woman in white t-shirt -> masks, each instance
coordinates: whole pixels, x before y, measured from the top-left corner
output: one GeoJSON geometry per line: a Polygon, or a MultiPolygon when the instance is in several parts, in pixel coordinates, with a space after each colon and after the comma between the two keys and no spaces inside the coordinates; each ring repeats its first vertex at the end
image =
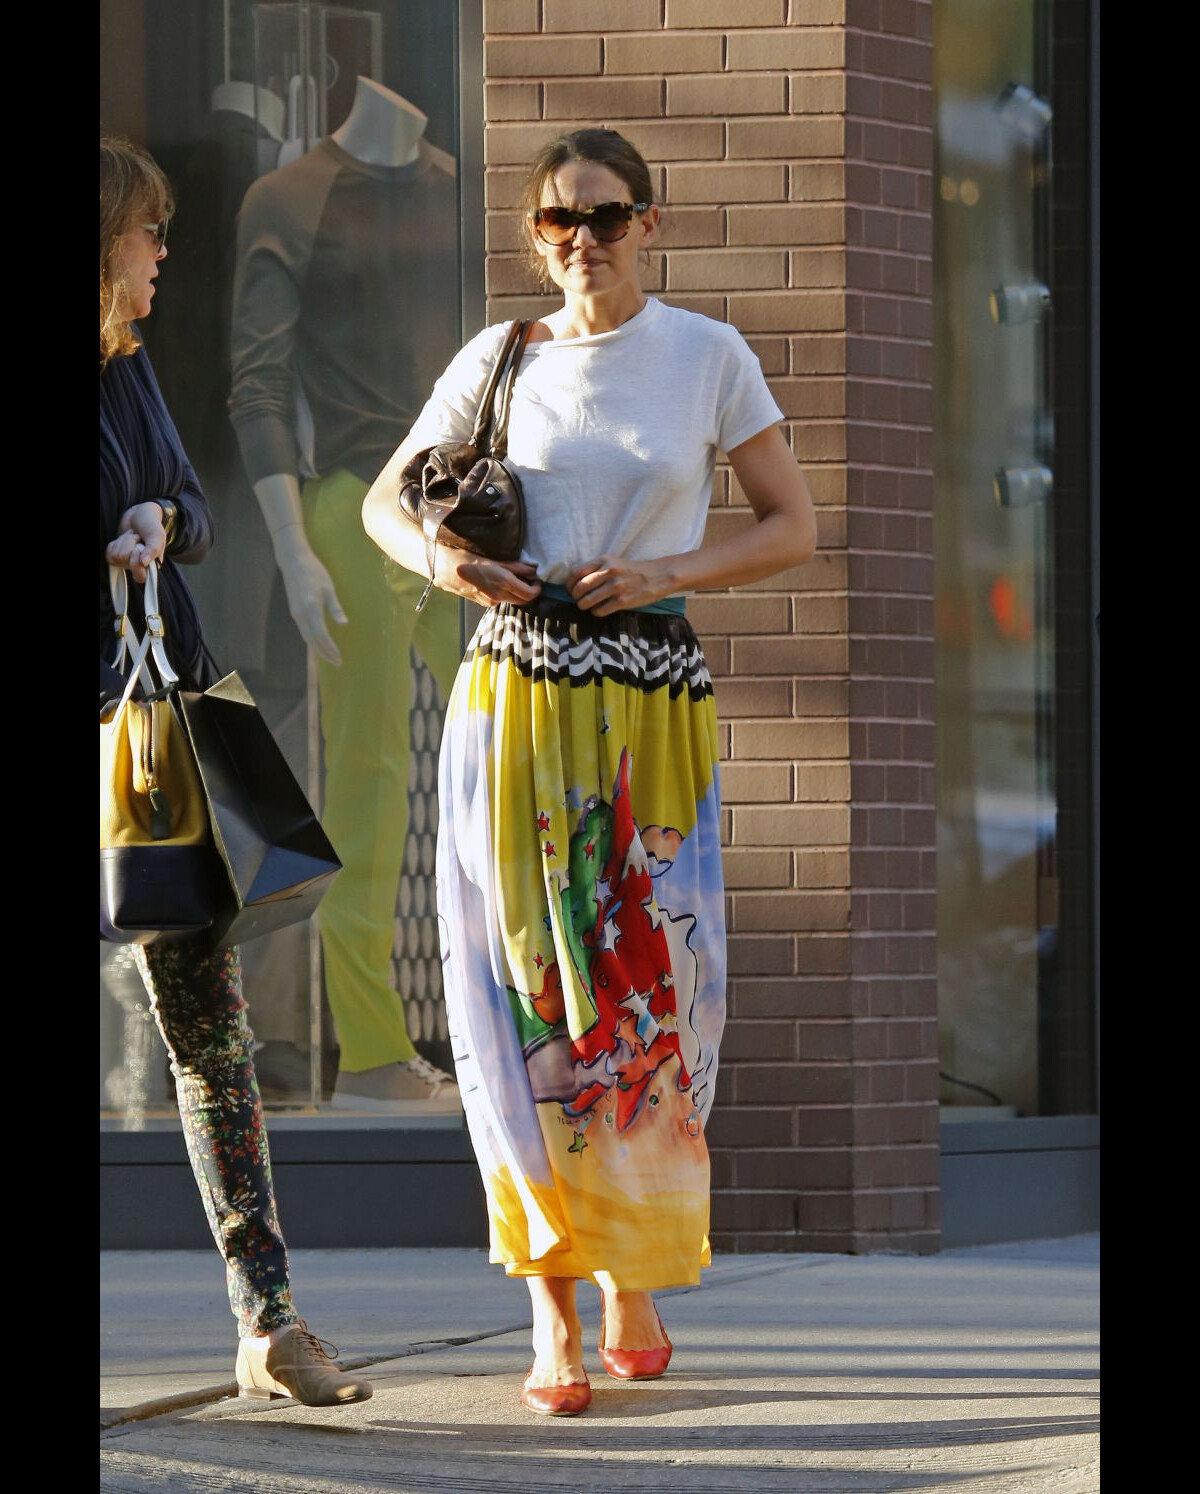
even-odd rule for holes
{"type": "MultiPolygon", "coordinates": [[[[645,297],[639,285],[639,253],[657,239],[660,216],[646,162],[616,131],[587,128],[550,143],[531,167],[523,203],[527,245],[540,275],[563,291],[564,305],[535,324],[513,391],[507,461],[523,483],[528,528],[521,560],[504,565],[438,544],[433,584],[486,606],[451,695],[442,741],[437,881],[448,1017],[462,1099],[488,1199],[492,1259],[529,1281],[535,1360],[519,1399],[534,1412],[572,1415],[590,1402],[575,1295],[577,1279],[602,1289],[600,1360],[618,1379],[663,1374],[672,1350],[649,1293],[697,1280],[709,1257],[709,1163],[704,1137],[725,1013],[725,942],[720,844],[717,727],[710,675],[684,611],[684,593],[756,581],[811,558],[816,538],[813,505],[756,358],[732,327],[645,297]],[[756,520],[721,543],[703,543],[716,452],[725,451],[756,520]]],[[[424,539],[398,509],[399,473],[411,456],[432,443],[469,438],[479,397],[510,324],[495,324],[471,340],[446,369],[416,423],[365,498],[366,531],[397,563],[427,575],[424,539]]]]}

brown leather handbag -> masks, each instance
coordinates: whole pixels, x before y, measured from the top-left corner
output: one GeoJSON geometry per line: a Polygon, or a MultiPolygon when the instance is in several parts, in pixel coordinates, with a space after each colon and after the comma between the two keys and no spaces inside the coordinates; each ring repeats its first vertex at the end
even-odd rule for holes
{"type": "MultiPolygon", "coordinates": [[[[509,413],[516,374],[534,323],[530,320],[513,322],[482,395],[470,442],[436,445],[414,455],[401,471],[399,501],[400,510],[424,533],[428,569],[432,579],[437,544],[440,538],[453,547],[503,562],[519,558],[525,535],[525,507],[519,479],[505,464],[509,413]]],[[[414,610],[422,610],[434,583],[431,578],[414,610]]]]}

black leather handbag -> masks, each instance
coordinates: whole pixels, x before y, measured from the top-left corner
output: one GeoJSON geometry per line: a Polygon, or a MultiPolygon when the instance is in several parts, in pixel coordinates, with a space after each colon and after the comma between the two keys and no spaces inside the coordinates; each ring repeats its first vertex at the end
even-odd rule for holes
{"type": "MultiPolygon", "coordinates": [[[[532,320],[512,323],[482,396],[470,442],[436,445],[414,455],[401,472],[399,502],[402,512],[423,531],[429,575],[433,577],[437,541],[495,560],[518,560],[525,536],[525,508],[520,482],[505,464],[508,419],[517,371],[534,324],[532,320]]],[[[421,611],[433,586],[431,578],[414,610],[421,611]]]]}

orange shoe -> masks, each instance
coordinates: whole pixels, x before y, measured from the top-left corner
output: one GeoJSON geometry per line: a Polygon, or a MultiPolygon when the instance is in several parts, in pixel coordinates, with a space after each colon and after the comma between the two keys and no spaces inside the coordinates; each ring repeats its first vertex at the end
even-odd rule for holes
{"type": "Polygon", "coordinates": [[[590,1384],[585,1374],[584,1380],[568,1384],[544,1387],[530,1387],[527,1380],[522,1386],[519,1395],[520,1404],[537,1414],[558,1416],[575,1415],[585,1410],[591,1402],[592,1394],[590,1384]]]}
{"type": "Polygon", "coordinates": [[[673,1347],[655,1307],[656,1317],[665,1342],[664,1346],[643,1350],[626,1350],[604,1347],[605,1331],[604,1299],[602,1295],[599,1355],[610,1377],[627,1380],[661,1377],[667,1370],[672,1354],[673,1347]]]}

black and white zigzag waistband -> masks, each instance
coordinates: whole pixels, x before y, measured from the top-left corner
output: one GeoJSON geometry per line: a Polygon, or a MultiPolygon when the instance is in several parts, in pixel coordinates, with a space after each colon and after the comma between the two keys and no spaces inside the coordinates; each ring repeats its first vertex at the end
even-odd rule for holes
{"type": "Polygon", "coordinates": [[[504,603],[490,609],[481,620],[468,652],[473,656],[490,655],[495,662],[510,661],[524,675],[538,681],[569,681],[573,686],[599,682],[603,678],[648,692],[667,687],[672,699],[686,689],[692,701],[713,695],[711,679],[700,645],[686,617],[628,612],[598,618],[567,605],[547,603],[526,608],[504,603]]]}

